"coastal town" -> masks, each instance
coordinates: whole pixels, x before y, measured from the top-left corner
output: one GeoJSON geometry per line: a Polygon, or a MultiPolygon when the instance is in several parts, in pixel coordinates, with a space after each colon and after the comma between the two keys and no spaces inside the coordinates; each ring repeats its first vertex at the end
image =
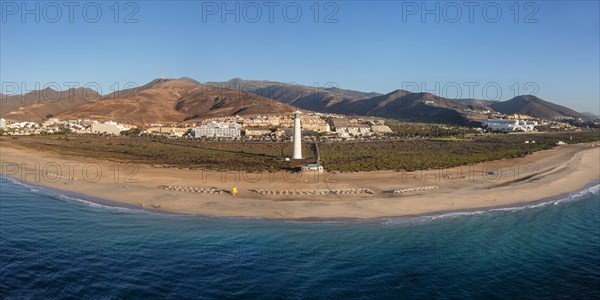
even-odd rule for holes
{"type": "MultiPolygon", "coordinates": [[[[269,140],[280,141],[293,134],[293,115],[276,115],[235,116],[205,119],[201,121],[192,123],[159,123],[142,126],[112,121],[85,120],[61,120],[57,118],[49,118],[41,123],[27,121],[23,122],[16,122],[0,119],[0,128],[5,135],[34,135],[60,133],[109,135],[128,135],[134,132],[139,136],[152,136],[174,138],[187,138],[233,140],[269,140]]],[[[307,113],[302,115],[301,119],[303,135],[307,137],[319,135],[332,138],[346,139],[380,136],[393,132],[383,119],[363,117],[349,118],[344,116],[318,113],[307,113]]]]}
{"type": "MultiPolygon", "coordinates": [[[[293,132],[293,114],[288,114],[271,115],[233,116],[203,119],[197,122],[159,123],[142,126],[125,123],[87,119],[62,120],[51,116],[42,122],[22,121],[22,122],[0,119],[0,135],[38,135],[64,133],[92,135],[128,135],[182,139],[250,140],[257,141],[281,141],[290,139],[293,132]]],[[[376,117],[344,116],[345,115],[311,112],[304,112],[301,117],[302,135],[305,140],[332,141],[372,140],[394,138],[394,130],[389,126],[390,120],[376,117]]],[[[600,117],[583,124],[582,120],[559,118],[552,120],[531,117],[527,115],[490,113],[489,118],[482,122],[481,127],[469,128],[475,132],[499,132],[503,133],[518,132],[561,131],[580,131],[592,127],[600,127],[600,117]]],[[[439,124],[445,127],[457,127],[453,125],[439,124]]]]}

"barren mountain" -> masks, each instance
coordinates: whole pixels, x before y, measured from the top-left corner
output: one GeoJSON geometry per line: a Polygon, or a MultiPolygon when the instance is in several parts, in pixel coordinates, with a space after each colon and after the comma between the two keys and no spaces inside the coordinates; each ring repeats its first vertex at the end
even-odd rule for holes
{"type": "Polygon", "coordinates": [[[239,78],[235,78],[225,82],[210,82],[206,85],[228,89],[247,92],[279,101],[303,109],[318,111],[327,111],[329,107],[339,102],[349,100],[366,99],[380,95],[382,94],[371,92],[372,93],[341,89],[335,86],[335,84],[330,84],[324,87],[313,87],[291,83],[287,83],[259,80],[244,80],[239,78]]]}
{"type": "Polygon", "coordinates": [[[467,125],[477,123],[480,118],[474,118],[459,111],[469,108],[461,103],[456,102],[428,93],[412,93],[402,90],[397,90],[391,93],[363,100],[343,101],[330,107],[332,111],[348,114],[377,116],[415,121],[421,121],[447,123],[467,125]]]}
{"type": "Polygon", "coordinates": [[[1,95],[0,106],[0,116],[7,119],[18,121],[41,121],[48,116],[55,116],[64,112],[83,105],[92,103],[101,97],[95,90],[83,88],[75,88],[64,91],[56,91],[48,87],[47,89],[34,91],[23,95],[1,95]]]}
{"type": "Polygon", "coordinates": [[[249,92],[302,108],[316,111],[352,115],[377,116],[418,121],[440,122],[469,125],[476,125],[485,119],[485,114],[467,111],[472,110],[490,110],[508,114],[519,113],[549,119],[559,116],[586,117],[584,115],[562,106],[548,102],[533,96],[519,96],[507,101],[493,101],[477,99],[448,99],[428,93],[412,93],[402,90],[397,90],[388,94],[368,93],[337,88],[327,89],[269,81],[244,80],[238,78],[223,82],[213,82],[208,85],[249,92]]]}
{"type": "Polygon", "coordinates": [[[524,95],[522,96],[518,96],[507,101],[494,103],[490,106],[492,109],[501,113],[510,114],[524,114],[539,118],[552,119],[559,117],[588,118],[585,115],[563,106],[552,103],[531,95],[524,95]]]}
{"type": "Polygon", "coordinates": [[[275,113],[288,113],[293,111],[293,107],[270,99],[247,93],[217,88],[201,84],[189,78],[182,78],[178,79],[157,79],[141,87],[132,89],[119,91],[103,97],[99,100],[62,113],[58,117],[62,119],[85,118],[100,120],[114,120],[120,122],[142,125],[147,125],[152,123],[177,122],[202,118],[236,115],[268,114],[275,113]]]}
{"type": "Polygon", "coordinates": [[[498,101],[489,100],[477,99],[450,99],[453,101],[463,104],[472,109],[481,110],[492,110],[491,105],[498,102],[498,101]]]}
{"type": "Polygon", "coordinates": [[[548,102],[534,96],[519,96],[505,102],[474,99],[448,99],[428,93],[413,93],[403,90],[397,90],[387,94],[370,93],[334,88],[319,88],[278,82],[235,79],[225,82],[214,82],[204,85],[190,78],[156,79],[141,87],[123,90],[101,97],[94,90],[76,89],[60,92],[49,89],[29,93],[22,96],[2,96],[0,115],[8,119],[40,121],[49,115],[54,115],[62,119],[86,118],[100,120],[112,120],[134,124],[145,125],[152,123],[175,122],[221,116],[287,113],[294,111],[292,106],[315,111],[351,115],[376,116],[416,121],[448,123],[466,125],[475,125],[487,118],[485,114],[473,112],[469,110],[491,110],[509,114],[518,113],[548,119],[564,116],[569,117],[586,118],[587,116],[562,106],[548,102]]]}
{"type": "Polygon", "coordinates": [[[304,109],[322,112],[335,113],[350,115],[375,116],[404,119],[408,120],[438,122],[446,122],[458,124],[471,124],[473,120],[480,122],[482,118],[478,116],[473,118],[457,111],[457,109],[467,109],[469,106],[427,93],[413,93],[403,90],[397,90],[388,94],[371,93],[335,88],[326,89],[271,81],[264,81],[244,80],[238,78],[225,82],[218,82],[206,83],[209,85],[232,89],[242,90],[269,98],[304,109]]]}

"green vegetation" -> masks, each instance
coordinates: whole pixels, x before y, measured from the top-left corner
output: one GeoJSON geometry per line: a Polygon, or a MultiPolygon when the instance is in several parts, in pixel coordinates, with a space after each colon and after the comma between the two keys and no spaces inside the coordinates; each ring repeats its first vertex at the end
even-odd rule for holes
{"type": "Polygon", "coordinates": [[[438,137],[440,138],[435,137],[437,138],[431,138],[431,140],[438,141],[460,141],[464,140],[464,138],[452,137],[438,137]]]}
{"type": "MultiPolygon", "coordinates": [[[[461,138],[417,138],[387,141],[367,141],[319,143],[322,164],[329,170],[348,171],[403,170],[411,171],[425,169],[445,168],[499,159],[521,157],[534,152],[555,147],[555,143],[560,140],[570,143],[592,142],[600,140],[600,133],[595,132],[478,135],[461,138]],[[524,143],[534,139],[536,143],[524,143]]],[[[287,142],[211,142],[123,137],[71,136],[32,136],[12,139],[11,142],[43,151],[52,151],[68,155],[76,155],[104,159],[183,168],[220,170],[271,171],[298,167],[302,162],[283,160],[291,155],[291,144],[287,142]]],[[[314,153],[312,144],[304,143],[303,153],[310,158],[314,153]]]]}
{"type": "Polygon", "coordinates": [[[397,120],[386,120],[386,125],[388,125],[393,132],[391,135],[403,138],[426,137],[431,138],[454,137],[463,137],[470,134],[475,134],[479,132],[473,128],[450,125],[434,124],[426,123],[404,122],[397,120]]]}
{"type": "Polygon", "coordinates": [[[417,170],[447,168],[500,159],[521,157],[534,152],[555,147],[555,143],[560,140],[570,143],[592,142],[600,140],[600,134],[596,132],[583,132],[579,133],[566,133],[506,134],[479,136],[463,139],[412,139],[393,141],[369,142],[327,143],[319,146],[324,167],[335,170],[346,171],[402,170],[412,171],[417,170]],[[524,143],[534,139],[536,143],[524,143]]]}
{"type": "MultiPolygon", "coordinates": [[[[31,148],[44,151],[51,151],[68,155],[74,155],[120,161],[181,168],[223,170],[239,170],[254,171],[292,169],[302,163],[285,161],[284,157],[291,157],[291,143],[213,142],[203,142],[186,140],[182,141],[163,139],[137,138],[132,137],[90,136],[24,136],[10,141],[31,148]]],[[[310,158],[313,153],[311,144],[304,144],[303,153],[310,158]]]]}

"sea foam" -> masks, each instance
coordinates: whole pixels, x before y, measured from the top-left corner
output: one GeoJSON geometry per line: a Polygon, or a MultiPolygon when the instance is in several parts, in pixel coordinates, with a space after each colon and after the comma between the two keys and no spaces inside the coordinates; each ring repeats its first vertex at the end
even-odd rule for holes
{"type": "Polygon", "coordinates": [[[414,217],[401,217],[381,218],[383,225],[401,225],[421,223],[441,219],[445,219],[458,218],[467,216],[480,215],[489,213],[510,212],[539,208],[551,205],[558,205],[566,203],[578,201],[592,195],[598,195],[600,192],[600,184],[596,184],[579,191],[571,193],[568,196],[557,199],[553,199],[520,206],[515,206],[495,208],[484,210],[463,211],[451,212],[435,215],[429,215],[414,217]]]}
{"type": "MultiPolygon", "coordinates": [[[[404,225],[417,224],[436,220],[458,218],[489,213],[508,212],[512,212],[543,207],[550,205],[557,205],[577,201],[592,195],[598,195],[600,192],[600,184],[595,184],[577,192],[569,193],[568,196],[557,199],[553,199],[520,206],[515,206],[495,208],[484,210],[460,211],[437,214],[412,217],[391,217],[368,219],[340,218],[324,219],[288,220],[281,220],[287,222],[297,222],[320,223],[338,224],[343,223],[380,223],[387,226],[404,225]]],[[[33,193],[42,194],[61,200],[79,203],[95,208],[127,213],[137,213],[142,212],[154,214],[167,214],[162,212],[152,211],[137,208],[103,204],[98,201],[88,200],[70,195],[59,190],[31,185],[25,182],[6,176],[2,178],[13,184],[27,189],[33,193]]],[[[232,217],[235,219],[247,219],[259,221],[269,220],[261,217],[232,217]]],[[[178,214],[168,213],[172,215],[178,214]]]]}
{"type": "Polygon", "coordinates": [[[102,204],[99,199],[98,201],[89,200],[79,197],[77,197],[67,192],[64,192],[60,190],[33,185],[23,181],[13,178],[4,175],[3,179],[6,179],[9,183],[27,190],[35,194],[44,195],[58,200],[65,201],[73,202],[81,204],[94,208],[112,210],[110,211],[126,212],[137,213],[145,210],[115,205],[102,204]]]}

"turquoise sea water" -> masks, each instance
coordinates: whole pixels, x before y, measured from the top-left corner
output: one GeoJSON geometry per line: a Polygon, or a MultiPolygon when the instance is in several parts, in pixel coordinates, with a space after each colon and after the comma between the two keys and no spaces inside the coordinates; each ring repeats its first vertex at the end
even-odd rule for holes
{"type": "Polygon", "coordinates": [[[57,191],[27,186],[9,179],[0,184],[0,298],[109,298],[126,299],[169,298],[179,299],[192,298],[361,298],[365,299],[410,298],[566,298],[599,298],[600,294],[600,201],[598,185],[560,199],[515,209],[450,214],[428,217],[375,219],[366,221],[338,220],[314,222],[273,221],[258,219],[218,218],[155,213],[134,209],[105,206],[63,195],[57,191]]]}

